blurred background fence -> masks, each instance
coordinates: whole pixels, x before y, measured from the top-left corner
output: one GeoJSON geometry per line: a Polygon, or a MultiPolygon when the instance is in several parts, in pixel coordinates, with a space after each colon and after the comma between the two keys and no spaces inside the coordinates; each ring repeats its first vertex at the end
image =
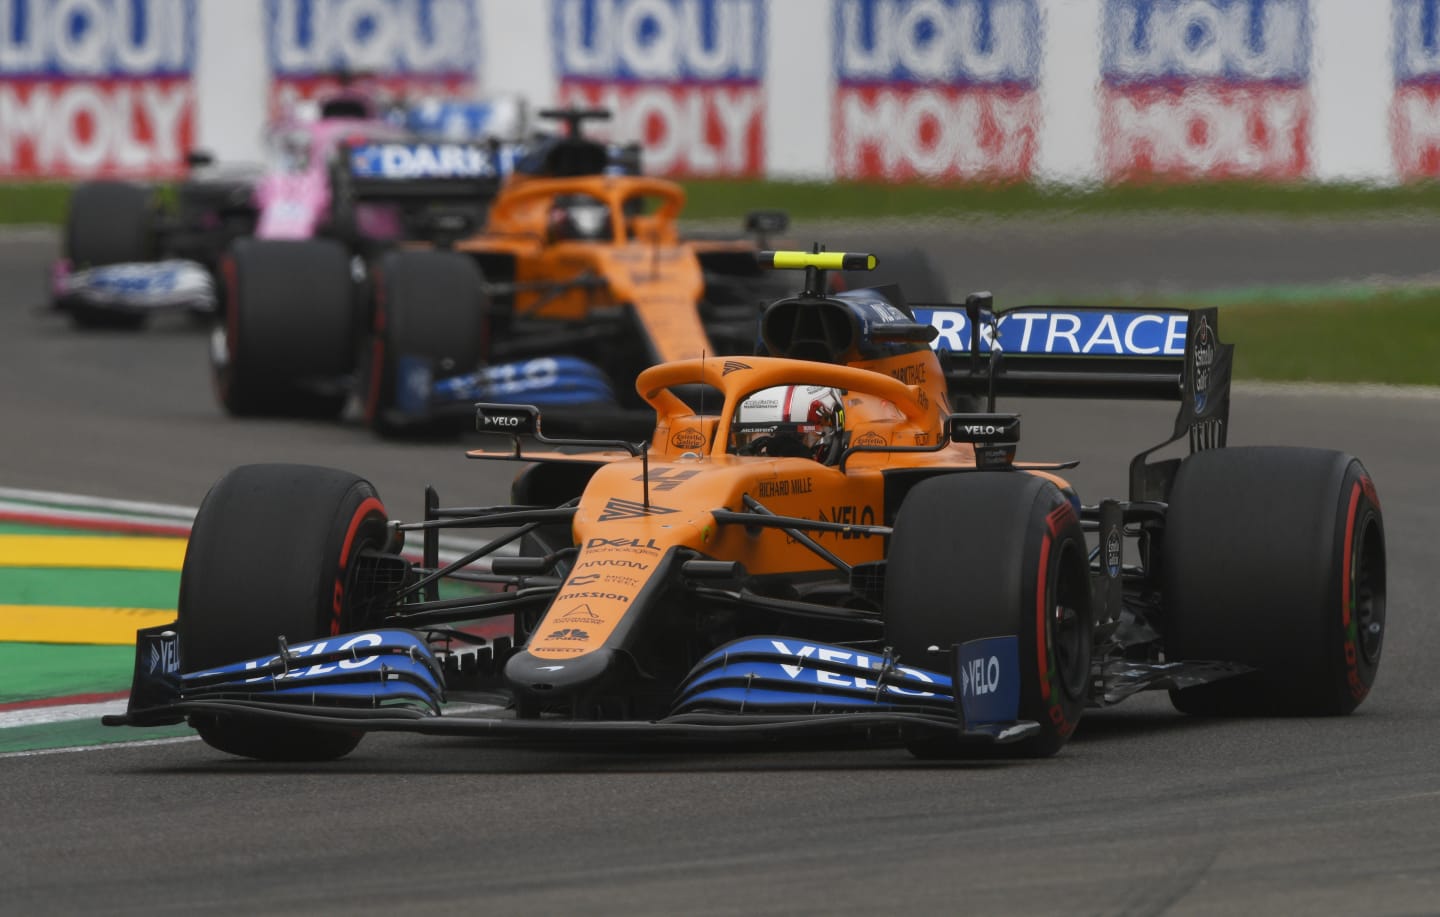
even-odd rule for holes
{"type": "Polygon", "coordinates": [[[0,177],[13,180],[180,174],[190,147],[206,147],[222,161],[259,160],[266,120],[349,72],[409,97],[517,97],[533,109],[557,103],[604,105],[616,110],[611,137],[645,144],[647,171],[676,176],[1097,185],[1141,179],[1360,182],[1384,185],[1436,176],[1440,164],[1440,0],[378,0],[0,0],[0,177]]]}

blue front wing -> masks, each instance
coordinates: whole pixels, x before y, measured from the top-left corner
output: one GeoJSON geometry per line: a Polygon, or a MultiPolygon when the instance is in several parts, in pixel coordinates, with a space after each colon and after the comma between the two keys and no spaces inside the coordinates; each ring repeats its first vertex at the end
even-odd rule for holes
{"type": "Polygon", "coordinates": [[[611,407],[618,403],[608,378],[602,370],[587,361],[571,356],[554,356],[489,366],[475,373],[438,378],[430,362],[424,358],[400,357],[398,363],[396,408],[406,416],[423,417],[435,411],[479,401],[508,404],[523,404],[541,407],[611,407]]]}
{"type": "Polygon", "coordinates": [[[338,728],[400,730],[437,734],[531,735],[556,732],[575,739],[602,736],[702,738],[735,730],[773,734],[890,726],[910,727],[981,743],[1014,741],[1035,734],[1039,724],[1019,720],[1019,641],[1014,635],[978,640],[954,647],[947,655],[956,674],[948,675],[849,648],[774,637],[748,637],[719,648],[700,662],[679,688],[670,716],[649,722],[596,722],[443,714],[444,693],[441,668],[421,633],[398,629],[385,629],[321,639],[290,647],[277,640],[277,653],[205,671],[184,673],[174,629],[150,627],[138,633],[135,679],[126,715],[106,718],[107,725],[161,725],[198,713],[222,713],[307,722],[338,728]]]}

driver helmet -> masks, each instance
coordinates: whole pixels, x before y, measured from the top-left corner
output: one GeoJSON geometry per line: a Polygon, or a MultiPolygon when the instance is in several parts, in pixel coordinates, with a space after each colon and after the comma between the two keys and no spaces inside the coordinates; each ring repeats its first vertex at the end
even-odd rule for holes
{"type": "Polygon", "coordinates": [[[552,240],[608,241],[613,235],[609,207],[601,200],[587,194],[563,194],[555,197],[552,201],[547,221],[549,235],[552,240]]]}
{"type": "Polygon", "coordinates": [[[844,419],[842,393],[837,389],[821,386],[783,385],[761,390],[752,394],[737,407],[731,430],[730,445],[738,454],[777,457],[803,457],[829,464],[837,459],[842,444],[844,419]]]}

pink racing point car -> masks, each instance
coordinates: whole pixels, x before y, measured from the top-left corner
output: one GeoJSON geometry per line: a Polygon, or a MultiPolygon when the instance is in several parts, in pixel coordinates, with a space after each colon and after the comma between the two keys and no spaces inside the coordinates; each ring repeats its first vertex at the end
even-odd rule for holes
{"type": "MultiPolygon", "coordinates": [[[[267,162],[262,165],[221,166],[202,150],[189,154],[190,174],[167,195],[150,185],[115,181],[85,182],[75,188],[64,228],[62,257],[53,267],[50,302],[80,327],[141,328],[155,311],[181,310],[202,316],[223,312],[223,285],[218,282],[225,253],[237,239],[283,240],[332,239],[340,252],[356,254],[451,227],[468,227],[480,220],[498,182],[497,154],[491,145],[477,142],[430,140],[404,109],[385,114],[373,97],[348,90],[274,123],[267,131],[267,162]],[[372,168],[353,168],[361,160],[372,168]]],[[[474,133],[517,133],[522,114],[518,102],[499,100],[465,104],[474,133]]]]}

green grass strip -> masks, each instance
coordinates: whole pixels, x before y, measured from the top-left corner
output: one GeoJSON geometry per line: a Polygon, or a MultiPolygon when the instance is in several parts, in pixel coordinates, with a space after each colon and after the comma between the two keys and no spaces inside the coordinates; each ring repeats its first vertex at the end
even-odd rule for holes
{"type": "Polygon", "coordinates": [[[1026,184],[982,185],[929,185],[921,183],[781,182],[709,180],[686,182],[687,200],[685,215],[692,218],[740,217],[752,210],[781,209],[800,219],[835,219],[972,215],[1101,215],[1152,212],[1177,212],[1205,214],[1332,216],[1433,211],[1440,203],[1440,182],[1391,187],[1362,185],[1272,184],[1255,182],[1157,183],[1088,188],[1026,184]]]}
{"type": "Polygon", "coordinates": [[[1440,386],[1440,286],[1295,285],[1240,288],[1163,296],[1057,297],[1056,301],[1135,308],[1219,308],[1219,339],[1237,345],[1233,378],[1266,381],[1440,386]]]}
{"type": "Polygon", "coordinates": [[[0,522],[0,535],[8,535],[12,534],[29,535],[83,534],[89,536],[132,537],[138,537],[133,533],[116,532],[56,524],[35,524],[15,522],[0,522]]]}
{"type": "Polygon", "coordinates": [[[180,574],[170,571],[102,569],[34,568],[0,568],[0,604],[167,609],[176,607],[180,574]]]}
{"type": "Polygon", "coordinates": [[[63,222],[71,192],[71,185],[62,183],[0,183],[0,224],[59,224],[63,222]]]}
{"type": "Polygon", "coordinates": [[[1280,381],[1360,382],[1402,385],[1440,385],[1440,290],[1379,292],[1367,300],[1346,299],[1233,305],[1220,310],[1220,338],[1236,344],[1235,378],[1280,381]]]}
{"type": "Polygon", "coordinates": [[[5,703],[88,693],[104,693],[128,690],[133,672],[135,653],[133,646],[56,645],[25,643],[0,643],[0,703],[5,703]]]}
{"type": "MultiPolygon", "coordinates": [[[[1334,216],[1370,213],[1431,212],[1440,207],[1440,183],[1429,182],[1395,187],[1382,187],[1360,184],[1277,184],[1242,181],[1194,183],[1155,183],[1102,187],[1076,187],[1022,183],[972,185],[863,182],[794,182],[728,179],[683,181],[688,196],[685,217],[703,219],[737,218],[752,210],[782,209],[797,219],[845,219],[963,215],[968,214],[1023,215],[1108,214],[1163,211],[1220,214],[1257,214],[1309,216],[1334,216]]],[[[0,183],[0,224],[61,224],[65,218],[71,188],[66,183],[0,183]]]]}

